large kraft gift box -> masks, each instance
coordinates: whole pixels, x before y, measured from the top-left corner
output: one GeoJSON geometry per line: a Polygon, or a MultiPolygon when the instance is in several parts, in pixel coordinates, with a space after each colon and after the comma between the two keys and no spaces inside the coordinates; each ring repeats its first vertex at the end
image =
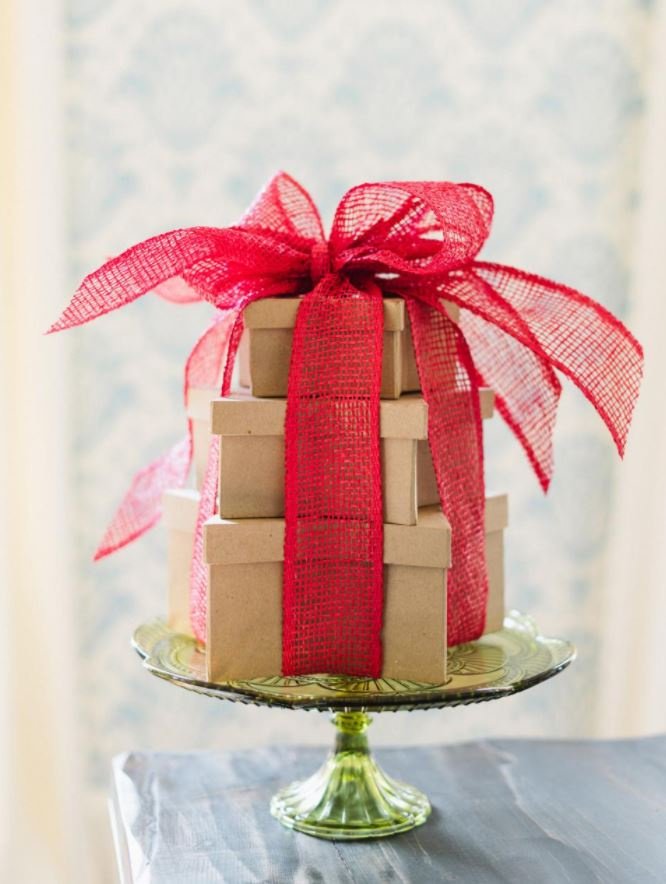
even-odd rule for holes
{"type": "Polygon", "coordinates": [[[172,631],[191,634],[189,596],[190,570],[199,499],[199,492],[193,489],[176,489],[165,492],[163,496],[163,520],[167,531],[168,609],[167,622],[172,631]]]}
{"type": "MultiPolygon", "coordinates": [[[[243,315],[245,327],[249,332],[249,375],[252,395],[259,397],[286,397],[293,335],[298,308],[302,299],[298,297],[277,297],[257,300],[247,306],[243,315]]],[[[396,399],[406,392],[420,391],[420,387],[406,305],[401,297],[383,297],[384,321],[381,397],[385,399],[396,399]]],[[[447,303],[447,309],[452,319],[457,319],[458,308],[447,303]]]]}
{"type": "MultiPolygon", "coordinates": [[[[210,427],[213,434],[221,436],[220,456],[219,513],[223,518],[237,519],[282,517],[284,513],[284,432],[286,401],[282,399],[260,399],[242,393],[210,402],[210,427]]],[[[421,396],[410,394],[380,404],[380,445],[384,522],[393,524],[416,525],[418,506],[439,503],[439,497],[427,439],[427,405],[421,396]]],[[[204,421],[204,407],[210,400],[206,391],[200,391],[198,417],[194,422],[195,461],[199,461],[201,450],[207,451],[207,425],[204,421]]],[[[494,396],[491,390],[481,390],[481,408],[483,417],[492,417],[494,396]]]]}
{"type": "MultiPolygon", "coordinates": [[[[280,674],[282,657],[282,571],[284,527],[283,519],[226,520],[216,516],[204,525],[205,557],[209,567],[207,645],[208,679],[214,681],[255,678],[280,674]]],[[[436,683],[446,677],[446,580],[450,554],[450,527],[438,506],[420,508],[417,526],[384,525],[384,602],[382,639],[383,653],[382,677],[436,683]]],[[[486,632],[501,628],[504,609],[504,587],[502,533],[508,521],[506,494],[488,498],[486,506],[486,543],[489,584],[486,632]]]]}

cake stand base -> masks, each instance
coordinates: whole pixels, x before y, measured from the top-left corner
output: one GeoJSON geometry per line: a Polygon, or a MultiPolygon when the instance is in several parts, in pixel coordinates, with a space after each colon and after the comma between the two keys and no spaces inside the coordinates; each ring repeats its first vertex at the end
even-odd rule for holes
{"type": "Polygon", "coordinates": [[[425,822],[431,810],[427,797],[414,787],[395,781],[383,772],[371,756],[365,732],[371,720],[364,711],[335,712],[333,722],[338,731],[334,750],[320,769],[307,780],[295,782],[278,792],[271,801],[271,814],[285,826],[312,836],[332,840],[350,840],[383,837],[409,830],[425,822]]]}

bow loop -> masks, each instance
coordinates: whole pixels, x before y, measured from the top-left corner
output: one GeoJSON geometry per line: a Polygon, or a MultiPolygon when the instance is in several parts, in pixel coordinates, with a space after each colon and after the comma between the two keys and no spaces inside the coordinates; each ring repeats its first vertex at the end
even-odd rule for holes
{"type": "Polygon", "coordinates": [[[320,215],[309,193],[289,175],[282,171],[271,178],[242,217],[239,226],[250,229],[269,230],[275,233],[306,240],[325,241],[325,236],[320,215]]]}
{"type": "Polygon", "coordinates": [[[475,258],[489,234],[493,211],[492,198],[488,192],[476,185],[426,182],[393,182],[377,184],[364,184],[350,190],[343,198],[336,212],[330,239],[332,249],[338,257],[338,263],[349,270],[371,269],[378,272],[391,272],[413,278],[441,278],[454,269],[465,266],[475,258]]]}

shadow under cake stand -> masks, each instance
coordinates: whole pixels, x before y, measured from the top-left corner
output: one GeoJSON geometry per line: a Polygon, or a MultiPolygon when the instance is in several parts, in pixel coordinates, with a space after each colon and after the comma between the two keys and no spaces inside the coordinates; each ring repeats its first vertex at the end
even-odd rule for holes
{"type": "Polygon", "coordinates": [[[236,702],[282,708],[331,711],[337,731],[334,750],[314,776],[281,789],[271,800],[271,814],[286,826],[320,838],[346,840],[386,836],[406,831],[423,823],[430,813],[430,802],[420,790],[391,778],[377,765],[370,752],[365,731],[371,720],[368,712],[428,709],[475,703],[505,697],[527,689],[561,672],[575,658],[575,648],[567,641],[541,636],[530,617],[513,611],[506,616],[502,630],[448,650],[447,680],[439,685],[388,679],[358,679],[341,676],[318,675],[295,677],[278,676],[242,681],[211,683],[206,679],[205,650],[192,637],[171,631],[161,619],[137,627],[132,642],[150,673],[191,691],[236,702]]]}

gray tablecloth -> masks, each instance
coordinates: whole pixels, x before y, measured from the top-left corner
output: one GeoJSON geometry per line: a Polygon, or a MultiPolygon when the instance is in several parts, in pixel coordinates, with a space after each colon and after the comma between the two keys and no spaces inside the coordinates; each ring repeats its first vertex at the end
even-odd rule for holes
{"type": "Polygon", "coordinates": [[[423,827],[388,839],[351,843],[323,841],[283,829],[268,813],[269,798],[278,787],[314,771],[324,756],[323,750],[295,747],[238,752],[181,754],[134,752],[114,758],[112,812],[122,884],[211,884],[219,882],[359,882],[469,882],[473,884],[556,884],[585,882],[646,884],[666,882],[666,737],[630,741],[609,742],[502,740],[432,748],[378,750],[375,754],[388,773],[424,789],[433,804],[433,815],[423,827]]]}

